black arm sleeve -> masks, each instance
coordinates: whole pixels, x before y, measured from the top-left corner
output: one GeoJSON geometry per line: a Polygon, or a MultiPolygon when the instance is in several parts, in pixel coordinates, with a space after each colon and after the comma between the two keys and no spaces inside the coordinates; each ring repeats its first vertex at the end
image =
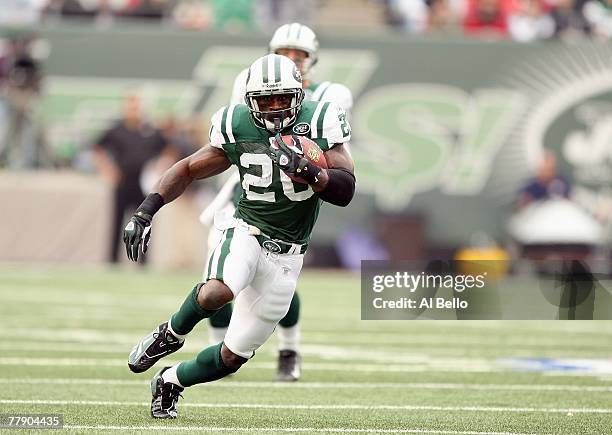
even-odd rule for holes
{"type": "Polygon", "coordinates": [[[329,178],[328,184],[324,190],[319,193],[319,197],[323,200],[332,204],[343,207],[347,206],[353,198],[355,190],[355,178],[352,173],[345,169],[328,169],[327,171],[329,178]]]}

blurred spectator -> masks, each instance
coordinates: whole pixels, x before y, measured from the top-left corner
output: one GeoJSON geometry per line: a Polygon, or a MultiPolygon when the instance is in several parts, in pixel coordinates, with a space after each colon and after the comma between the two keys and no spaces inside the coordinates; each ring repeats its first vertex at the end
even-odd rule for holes
{"type": "Polygon", "coordinates": [[[159,124],[159,129],[164,136],[167,142],[172,144],[180,158],[186,157],[194,152],[203,145],[199,133],[195,131],[197,126],[202,124],[200,119],[192,121],[188,119],[181,119],[173,114],[168,114],[159,124]]]}
{"type": "Polygon", "coordinates": [[[46,9],[46,15],[59,14],[64,17],[94,18],[102,24],[112,22],[114,16],[136,18],[154,19],[158,20],[163,18],[168,15],[171,8],[175,2],[174,0],[49,0],[46,9]]]}
{"type": "Polygon", "coordinates": [[[212,18],[212,13],[208,4],[200,0],[184,0],[177,4],[172,13],[173,19],[178,26],[184,29],[193,30],[206,30],[210,26],[212,18]]]}
{"type": "MultiPolygon", "coordinates": [[[[256,3],[254,0],[210,0],[213,12],[215,27],[219,29],[234,31],[232,30],[253,30],[255,26],[254,11],[256,3]]],[[[268,1],[262,0],[257,3],[257,10],[265,10],[268,6],[268,1]]],[[[266,17],[273,20],[275,16],[272,14],[266,17]]],[[[283,0],[282,4],[288,3],[283,0]]]]}
{"type": "Polygon", "coordinates": [[[41,16],[41,12],[44,7],[47,0],[0,0],[0,27],[33,27],[39,23],[41,16]]]}
{"type": "Polygon", "coordinates": [[[583,13],[593,32],[594,36],[604,39],[609,39],[612,35],[612,0],[592,0],[585,3],[583,7],[583,13]]]}
{"type": "Polygon", "coordinates": [[[407,33],[414,34],[423,34],[427,28],[428,14],[428,9],[425,0],[389,0],[387,3],[388,15],[393,18],[395,25],[407,33]]]}
{"type": "Polygon", "coordinates": [[[393,7],[394,0],[377,0],[382,5],[384,12],[384,20],[387,25],[391,27],[399,27],[403,26],[403,19],[393,7]]]}
{"type": "MultiPolygon", "coordinates": [[[[319,2],[316,0],[257,0],[252,7],[252,12],[259,28],[265,32],[270,32],[284,24],[294,22],[298,22],[312,27],[316,22],[316,14],[319,2]]],[[[241,3],[239,2],[229,2],[232,3],[241,3]]],[[[224,0],[215,0],[218,1],[226,1],[224,0]]]]}
{"type": "Polygon", "coordinates": [[[589,25],[582,12],[582,3],[575,0],[556,0],[554,5],[550,11],[550,15],[554,22],[555,27],[554,36],[565,40],[572,40],[590,34],[591,30],[589,25]]]}
{"type": "Polygon", "coordinates": [[[535,201],[540,201],[553,198],[569,198],[571,188],[569,182],[562,176],[558,174],[557,167],[557,161],[555,155],[552,151],[548,150],[544,152],[542,160],[537,169],[536,177],[528,182],[521,191],[518,201],[518,207],[523,208],[535,201]]]}
{"type": "Polygon", "coordinates": [[[161,160],[170,161],[176,160],[177,153],[161,132],[146,122],[143,116],[141,99],[135,95],[128,95],[125,99],[123,109],[122,118],[113,124],[108,130],[104,131],[94,146],[93,150],[94,162],[100,174],[113,184],[115,191],[110,261],[118,262],[118,249],[125,212],[131,213],[145,199],[140,183],[142,172],[145,165],[149,160],[163,156],[161,160]]]}
{"type": "Polygon", "coordinates": [[[545,8],[546,7],[542,0],[516,0],[515,7],[509,17],[508,22],[509,31],[512,38],[517,41],[526,42],[542,39],[547,39],[553,36],[555,29],[555,23],[551,16],[546,13],[545,8]]]}
{"type": "Polygon", "coordinates": [[[31,49],[32,36],[28,34],[15,36],[9,40],[6,50],[0,57],[0,165],[15,169],[36,168],[51,165],[51,160],[47,152],[41,127],[37,121],[37,113],[43,75],[41,63],[32,56],[31,49]]]}
{"type": "Polygon", "coordinates": [[[121,11],[122,15],[139,18],[154,19],[162,19],[170,8],[171,4],[171,0],[128,0],[125,6],[121,11]]]}
{"type": "Polygon", "coordinates": [[[471,36],[503,38],[508,36],[508,15],[511,5],[510,0],[468,0],[466,14],[463,21],[464,34],[471,36]]]}
{"type": "Polygon", "coordinates": [[[458,29],[458,16],[453,10],[449,0],[425,0],[428,7],[427,30],[428,33],[456,33],[458,29]]]}
{"type": "Polygon", "coordinates": [[[52,1],[49,7],[51,9],[59,10],[61,15],[67,17],[73,16],[80,17],[92,17],[105,10],[107,5],[103,0],[59,0],[57,1],[52,1]]]}

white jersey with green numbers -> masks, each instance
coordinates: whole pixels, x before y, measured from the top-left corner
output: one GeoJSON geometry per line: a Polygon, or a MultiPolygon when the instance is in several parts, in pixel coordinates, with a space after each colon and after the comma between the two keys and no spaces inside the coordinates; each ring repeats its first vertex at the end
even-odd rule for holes
{"type": "MultiPolygon", "coordinates": [[[[238,167],[243,191],[234,216],[257,227],[266,235],[289,243],[307,244],[318,215],[321,201],[309,185],[294,182],[273,163],[269,155],[270,139],[275,135],[255,125],[246,105],[240,104],[223,107],[215,113],[211,120],[210,141],[211,145],[223,150],[232,164],[238,167]]],[[[303,103],[295,123],[281,132],[283,134],[295,134],[308,137],[317,143],[324,152],[339,144],[350,141],[351,132],[344,110],[330,102],[308,102],[303,103]]]]}

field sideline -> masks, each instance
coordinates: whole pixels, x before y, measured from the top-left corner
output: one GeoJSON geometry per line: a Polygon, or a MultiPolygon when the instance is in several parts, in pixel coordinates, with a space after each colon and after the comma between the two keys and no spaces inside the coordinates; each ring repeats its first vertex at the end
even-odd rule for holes
{"type": "MultiPolygon", "coordinates": [[[[141,433],[179,432],[189,430],[212,433],[331,433],[500,434],[612,434],[612,321],[542,322],[360,321],[359,277],[335,272],[309,271],[303,273],[298,287],[302,301],[304,374],[300,382],[291,385],[272,382],[275,373],[276,341],[273,337],[239,373],[222,381],[188,389],[179,403],[180,418],[175,421],[153,421],[149,415],[150,390],[147,384],[155,370],[133,376],[125,365],[130,346],[173,313],[199,276],[193,272],[154,273],[136,269],[90,269],[13,266],[0,266],[0,325],[4,334],[0,342],[0,413],[64,413],[66,433],[100,432],[141,433]],[[531,364],[539,370],[517,370],[517,360],[531,364]],[[574,364],[583,364],[590,369],[577,371],[574,364]]],[[[207,344],[204,322],[171,361],[190,358],[207,344]]]]}

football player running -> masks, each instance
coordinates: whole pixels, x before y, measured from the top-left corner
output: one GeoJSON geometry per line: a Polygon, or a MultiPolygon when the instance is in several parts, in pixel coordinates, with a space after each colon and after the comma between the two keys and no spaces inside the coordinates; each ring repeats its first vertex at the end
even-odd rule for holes
{"type": "MultiPolygon", "coordinates": [[[[316,101],[331,101],[340,106],[349,115],[353,102],[351,91],[344,85],[327,81],[317,82],[312,80],[313,68],[318,60],[318,50],[319,44],[315,33],[307,26],[297,23],[283,25],[276,30],[269,44],[269,52],[286,56],[293,60],[302,74],[305,100],[316,101]]],[[[277,381],[297,381],[301,374],[301,360],[299,348],[301,334],[299,321],[300,311],[300,300],[297,291],[293,298],[287,315],[280,321],[277,329],[278,341],[277,381]]],[[[228,179],[217,196],[203,212],[201,216],[201,222],[210,227],[208,239],[209,258],[222,234],[213,223],[216,215],[218,221],[222,221],[224,215],[232,215],[242,193],[239,177],[235,174],[228,179]]],[[[232,304],[227,304],[209,319],[209,341],[214,344],[223,341],[232,314],[232,304]]],[[[231,104],[245,103],[247,68],[235,78],[231,100],[231,104]]],[[[296,124],[293,131],[298,134],[300,129],[308,127],[302,124],[296,124]]]]}
{"type": "Polygon", "coordinates": [[[153,216],[161,207],[177,198],[195,180],[208,178],[223,172],[233,165],[237,165],[244,192],[233,217],[224,222],[223,235],[208,263],[206,278],[194,286],[177,312],[138,343],[129,355],[128,365],[132,371],[139,373],[148,369],[160,359],[180,349],[186,337],[199,321],[209,317],[230,301],[234,301],[234,311],[223,342],[207,347],[194,358],[160,370],[151,381],[152,398],[151,415],[155,418],[177,418],[177,400],[185,387],[220,379],[238,370],[268,338],[289,309],[310,237],[322,200],[341,207],[348,205],[354,194],[355,182],[353,161],[346,148],[352,135],[344,111],[333,103],[305,101],[300,72],[289,58],[271,53],[255,61],[249,69],[246,82],[246,103],[222,107],[212,118],[209,144],[171,167],[160,179],[156,192],[149,194],[129,221],[124,231],[124,240],[129,258],[135,262],[147,248],[153,216]],[[293,127],[300,124],[309,126],[301,134],[316,142],[323,152],[329,169],[323,169],[310,162],[296,146],[287,146],[281,135],[295,134],[293,127]],[[290,177],[300,177],[306,184],[293,181],[290,177]]]}

